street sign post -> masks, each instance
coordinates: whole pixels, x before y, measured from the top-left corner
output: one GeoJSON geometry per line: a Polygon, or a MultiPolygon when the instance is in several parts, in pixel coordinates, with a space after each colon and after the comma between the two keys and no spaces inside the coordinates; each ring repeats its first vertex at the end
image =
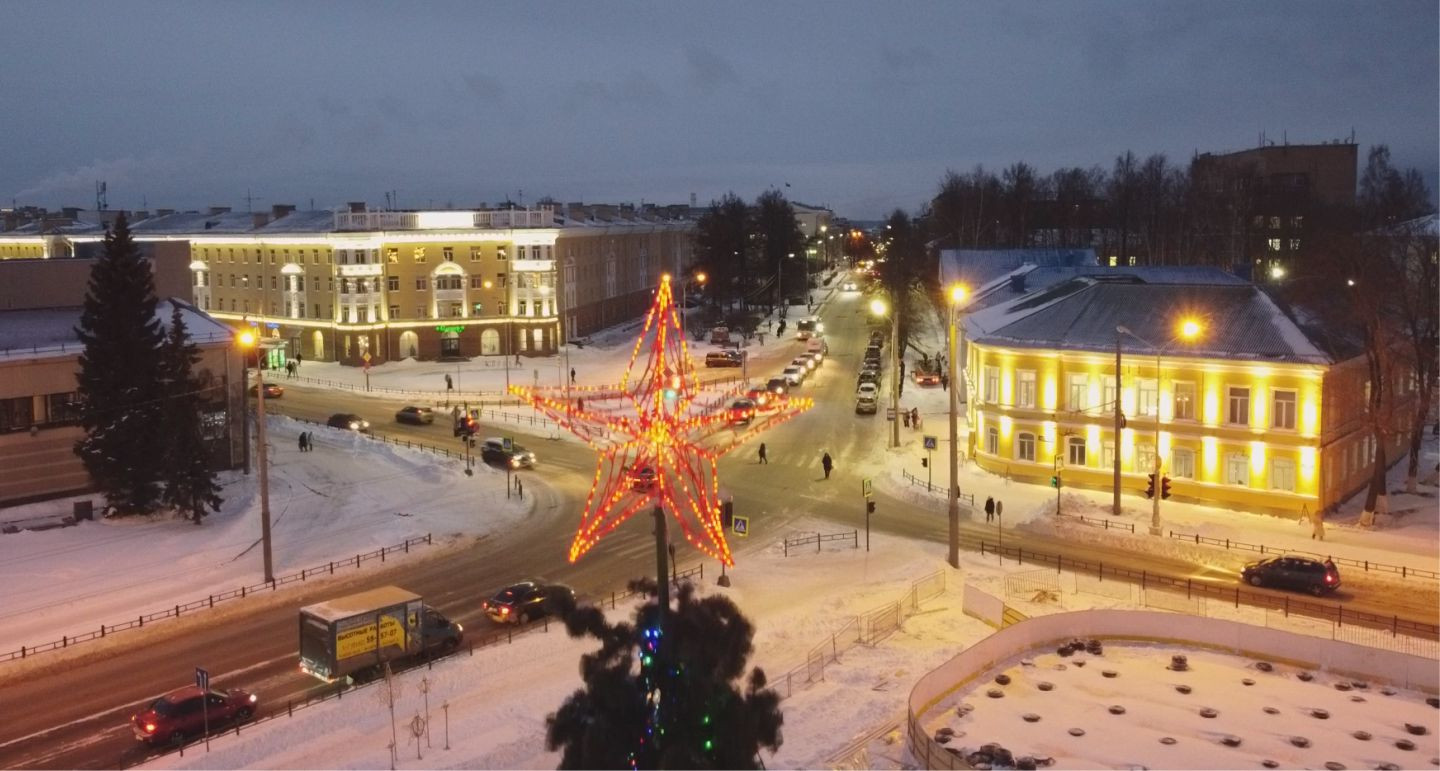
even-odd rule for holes
{"type": "Polygon", "coordinates": [[[867,498],[872,497],[873,493],[873,488],[872,479],[868,478],[862,478],[862,495],[867,498]]]}
{"type": "Polygon", "coordinates": [[[736,515],[733,518],[732,528],[735,535],[743,537],[748,537],[748,516],[736,515]]]}
{"type": "Polygon", "coordinates": [[[937,437],[928,435],[923,437],[923,444],[924,448],[927,452],[926,466],[927,470],[927,488],[933,488],[933,452],[937,446],[937,437]]]}

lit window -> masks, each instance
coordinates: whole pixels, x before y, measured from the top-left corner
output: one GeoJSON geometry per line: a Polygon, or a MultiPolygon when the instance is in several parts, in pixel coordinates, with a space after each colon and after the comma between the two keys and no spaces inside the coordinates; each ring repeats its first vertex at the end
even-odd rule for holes
{"type": "Polygon", "coordinates": [[[995,366],[986,366],[984,369],[984,393],[982,401],[989,403],[995,403],[998,401],[999,389],[999,368],[995,366]]]}
{"type": "Polygon", "coordinates": [[[470,261],[480,261],[482,254],[482,249],[478,246],[472,246],[470,249],[470,261]]]}
{"type": "Polygon", "coordinates": [[[1085,439],[1078,437],[1071,437],[1067,439],[1067,465],[1084,467],[1086,464],[1086,448],[1085,439]]]}
{"type": "Polygon", "coordinates": [[[1146,443],[1148,444],[1137,444],[1135,458],[1135,471],[1148,473],[1155,468],[1156,456],[1155,445],[1146,443]]]}
{"type": "Polygon", "coordinates": [[[1172,385],[1174,390],[1173,397],[1174,420],[1195,420],[1195,384],[1187,382],[1177,382],[1172,385]]]}
{"type": "Polygon", "coordinates": [[[1105,376],[1102,391],[1102,406],[1106,412],[1113,412],[1116,408],[1117,401],[1116,384],[1116,378],[1113,376],[1105,376]]]}
{"type": "Polygon", "coordinates": [[[986,452],[992,455],[998,455],[999,439],[999,434],[998,429],[992,426],[987,429],[986,436],[986,452]]]}
{"type": "Polygon", "coordinates": [[[1017,435],[1016,448],[1016,457],[1018,460],[1034,462],[1035,458],[1036,439],[1034,434],[1028,433],[1021,433],[1017,435]]]}
{"type": "Polygon", "coordinates": [[[1241,387],[1229,387],[1228,392],[1227,423],[1234,425],[1249,425],[1249,388],[1241,387]]]}
{"type": "Polygon", "coordinates": [[[1290,492],[1295,492],[1295,483],[1296,465],[1292,459],[1284,458],[1274,458],[1271,465],[1270,488],[1290,492]]]}
{"type": "Polygon", "coordinates": [[[422,247],[415,247],[413,251],[413,261],[416,263],[426,263],[425,247],[421,246],[422,247]]]}
{"type": "Polygon", "coordinates": [[[1139,415],[1152,417],[1157,414],[1158,400],[1158,382],[1153,379],[1141,379],[1138,384],[1138,401],[1137,410],[1139,415]]]}
{"type": "Polygon", "coordinates": [[[1273,392],[1272,421],[1272,427],[1277,429],[1294,430],[1295,426],[1297,396],[1295,391],[1277,390],[1273,392]]]}
{"type": "Polygon", "coordinates": [[[1068,398],[1067,405],[1069,410],[1076,411],[1085,411],[1088,407],[1088,376],[1081,374],[1072,374],[1067,377],[1067,394],[1068,398]]]}
{"type": "Polygon", "coordinates": [[[1036,371],[1017,371],[1017,406],[1023,408],[1034,408],[1036,404],[1036,371]]]}
{"type": "Polygon", "coordinates": [[[450,262],[454,260],[454,251],[453,247],[447,246],[442,248],[442,256],[445,261],[450,262]]]}
{"type": "Polygon", "coordinates": [[[1225,476],[1225,483],[1243,486],[1249,486],[1249,476],[1250,460],[1247,454],[1232,453],[1226,455],[1225,476]]]}
{"type": "Polygon", "coordinates": [[[386,258],[388,263],[393,264],[398,264],[398,248],[392,248],[386,248],[386,258]]]}
{"type": "Polygon", "coordinates": [[[1195,475],[1194,470],[1194,451],[1187,449],[1175,448],[1172,452],[1170,475],[1179,478],[1193,479],[1195,475]]]}

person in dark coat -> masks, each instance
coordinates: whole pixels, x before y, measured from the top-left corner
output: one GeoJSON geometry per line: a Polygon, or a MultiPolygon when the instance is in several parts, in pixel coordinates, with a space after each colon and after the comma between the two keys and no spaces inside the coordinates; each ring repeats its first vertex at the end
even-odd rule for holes
{"type": "Polygon", "coordinates": [[[829,480],[833,467],[833,461],[828,452],[825,452],[822,457],[821,463],[824,471],[825,479],[829,480]]]}
{"type": "Polygon", "coordinates": [[[570,381],[573,385],[576,381],[576,370],[572,367],[570,370],[570,381]]]}
{"type": "Polygon", "coordinates": [[[298,437],[298,448],[300,452],[305,452],[307,448],[307,438],[305,432],[301,432],[298,437]]]}
{"type": "Polygon", "coordinates": [[[453,381],[451,376],[448,373],[444,375],[444,379],[446,384],[447,391],[453,390],[453,381]]]}
{"type": "Polygon", "coordinates": [[[986,519],[987,523],[993,521],[995,513],[995,502],[993,497],[988,497],[984,505],[984,510],[986,514],[986,519]]]}
{"type": "Polygon", "coordinates": [[[759,447],[758,452],[758,464],[768,464],[766,444],[762,442],[759,447]]]}

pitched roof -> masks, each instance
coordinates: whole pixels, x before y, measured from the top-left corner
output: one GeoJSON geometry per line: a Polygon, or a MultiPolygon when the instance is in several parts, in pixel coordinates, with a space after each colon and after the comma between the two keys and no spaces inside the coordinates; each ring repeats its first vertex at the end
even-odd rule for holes
{"type": "Polygon", "coordinates": [[[1118,327],[1122,326],[1145,338],[1146,343],[1127,335],[1121,343],[1127,352],[1155,355],[1157,345],[1170,356],[1319,364],[1332,364],[1340,359],[1322,349],[1258,287],[1247,283],[1190,283],[1176,284],[1112,281],[1081,276],[965,316],[966,337],[979,343],[1055,350],[1114,351],[1118,327]],[[1171,343],[1174,328],[1184,318],[1197,317],[1206,331],[1197,343],[1171,343]]]}

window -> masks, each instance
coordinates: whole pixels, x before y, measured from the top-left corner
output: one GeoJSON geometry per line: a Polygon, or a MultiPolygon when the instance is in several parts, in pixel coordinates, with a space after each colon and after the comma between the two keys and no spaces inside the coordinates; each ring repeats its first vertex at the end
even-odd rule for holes
{"type": "Polygon", "coordinates": [[[418,264],[426,262],[425,247],[421,246],[422,247],[415,247],[413,251],[413,261],[418,264]]]}
{"type": "Polygon", "coordinates": [[[390,291],[399,291],[399,277],[395,275],[390,275],[386,277],[387,285],[387,289],[390,291]]]}
{"type": "Polygon", "coordinates": [[[270,279],[271,279],[270,284],[271,284],[270,288],[272,291],[278,289],[278,283],[277,276],[271,274],[270,279]]]}
{"type": "Polygon", "coordinates": [[[369,319],[369,310],[368,306],[362,306],[356,306],[357,319],[358,323],[368,323],[369,319]]]}
{"type": "Polygon", "coordinates": [[[423,276],[415,278],[415,286],[416,290],[423,291],[427,289],[427,278],[423,276]]]}
{"type": "Polygon", "coordinates": [[[1088,407],[1088,376],[1081,374],[1072,374],[1067,377],[1068,397],[1067,405],[1069,410],[1076,411],[1085,411],[1088,407]]]}
{"type": "Polygon", "coordinates": [[[295,291],[299,291],[303,292],[305,289],[305,278],[302,274],[301,276],[295,276],[295,291]]]}
{"type": "Polygon", "coordinates": [[[472,246],[469,251],[470,253],[470,261],[480,261],[482,256],[482,248],[478,246],[472,246]]]}
{"type": "Polygon", "coordinates": [[[1135,472],[1141,472],[1148,473],[1154,470],[1156,461],[1155,445],[1151,444],[1137,444],[1135,450],[1135,472]]]}
{"type": "Polygon", "coordinates": [[[398,248],[386,248],[386,259],[388,264],[398,264],[398,248]]]}
{"type": "Polygon", "coordinates": [[[470,275],[470,289],[483,289],[483,277],[478,275],[470,275]]]}
{"type": "Polygon", "coordinates": [[[400,316],[400,306],[391,304],[388,309],[389,313],[389,319],[398,319],[400,316]]]}
{"type": "Polygon", "coordinates": [[[524,316],[528,315],[527,310],[527,300],[519,300],[517,304],[517,316],[524,316]]]}
{"type": "Polygon", "coordinates": [[[506,273],[497,273],[497,280],[498,284],[502,287],[508,287],[508,279],[506,273]]]}
{"type": "Polygon", "coordinates": [[[1232,453],[1226,455],[1225,478],[1225,483],[1244,486],[1249,486],[1249,459],[1247,455],[1239,453],[1232,453]]]}
{"type": "Polygon", "coordinates": [[[1101,468],[1113,468],[1115,461],[1115,445],[1113,441],[1102,442],[1101,449],[1102,449],[1101,468]]]}
{"type": "Polygon", "coordinates": [[[1158,382],[1154,379],[1141,379],[1138,383],[1137,388],[1138,396],[1137,411],[1138,415],[1153,417],[1157,414],[1158,402],[1158,382]]]}
{"type": "Polygon", "coordinates": [[[349,251],[343,249],[337,250],[338,260],[338,264],[343,265],[349,264],[349,251]]]}
{"type": "Polygon", "coordinates": [[[1249,388],[1241,387],[1229,387],[1228,394],[1227,423],[1234,425],[1249,425],[1249,388]]]}
{"type": "Polygon", "coordinates": [[[1192,450],[1176,448],[1172,450],[1172,456],[1170,474],[1175,477],[1179,478],[1194,479],[1195,475],[1194,468],[1194,454],[1192,450]]]}
{"type": "Polygon", "coordinates": [[[988,427],[986,433],[986,452],[992,455],[998,455],[999,437],[998,429],[995,427],[988,427]]]}
{"type": "Polygon", "coordinates": [[[1113,412],[1116,408],[1116,401],[1117,397],[1116,388],[1116,378],[1112,376],[1106,376],[1104,379],[1102,402],[1103,409],[1107,412],[1113,412]]]}
{"type": "Polygon", "coordinates": [[[1270,485],[1272,489],[1290,492],[1295,492],[1295,477],[1296,469],[1295,462],[1288,458],[1274,458],[1271,464],[1270,485]]]}
{"type": "Polygon", "coordinates": [[[1296,413],[1296,392],[1292,390],[1274,390],[1273,395],[1272,420],[1272,427],[1277,429],[1294,430],[1296,413]]]}
{"type": "Polygon", "coordinates": [[[522,260],[526,259],[527,255],[526,246],[524,245],[518,245],[516,248],[516,256],[518,260],[522,260]]]}
{"type": "Polygon", "coordinates": [[[1188,382],[1177,382],[1173,384],[1174,391],[1173,398],[1174,420],[1195,420],[1194,406],[1195,402],[1195,384],[1188,382]]]}
{"type": "Polygon", "coordinates": [[[454,262],[454,248],[446,245],[442,250],[443,259],[448,262],[454,262]]]}
{"type": "Polygon", "coordinates": [[[314,318],[321,318],[320,307],[319,303],[314,303],[314,318]]]}
{"type": "Polygon", "coordinates": [[[1072,466],[1080,466],[1082,467],[1086,465],[1086,448],[1085,439],[1078,437],[1071,437],[1067,439],[1067,451],[1066,464],[1072,466]]]}
{"type": "Polygon", "coordinates": [[[422,319],[427,317],[426,307],[422,305],[416,305],[416,312],[415,316],[422,319]]]}
{"type": "Polygon", "coordinates": [[[340,284],[340,295],[349,294],[350,282],[349,278],[342,278],[340,284]]]}
{"type": "Polygon", "coordinates": [[[1276,238],[1267,239],[1267,250],[1273,252],[1279,252],[1281,248],[1282,239],[1276,238]]]}
{"type": "Polygon", "coordinates": [[[318,265],[320,262],[320,253],[318,249],[314,249],[316,250],[312,250],[312,264],[318,265]]]}
{"type": "Polygon", "coordinates": [[[1023,461],[1034,462],[1036,442],[1035,435],[1030,433],[1021,433],[1017,435],[1016,448],[1016,459],[1023,461]]]}
{"type": "Polygon", "coordinates": [[[1017,371],[1017,401],[1016,406],[1024,408],[1034,408],[1036,404],[1036,371],[1017,371]]]}
{"type": "Polygon", "coordinates": [[[7,432],[28,430],[34,421],[33,408],[33,399],[29,396],[13,398],[0,399],[0,432],[7,432]]]}
{"type": "Polygon", "coordinates": [[[496,257],[499,260],[503,260],[507,259],[507,247],[503,245],[497,246],[496,257]]]}
{"type": "Polygon", "coordinates": [[[999,396],[999,368],[995,366],[986,366],[984,369],[984,394],[981,400],[988,403],[996,403],[999,396]]]}

